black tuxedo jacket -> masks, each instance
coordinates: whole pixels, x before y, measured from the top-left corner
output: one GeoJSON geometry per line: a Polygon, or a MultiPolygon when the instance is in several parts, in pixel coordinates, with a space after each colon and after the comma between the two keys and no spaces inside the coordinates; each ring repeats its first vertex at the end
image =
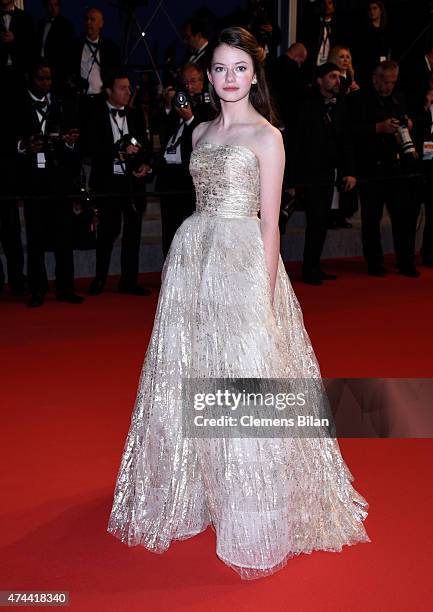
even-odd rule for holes
{"type": "MultiPolygon", "coordinates": [[[[34,29],[32,17],[26,12],[20,9],[16,8],[13,12],[9,29],[14,35],[14,43],[6,44],[0,41],[0,67],[5,68],[7,64],[9,54],[12,60],[12,66],[17,70],[24,73],[29,66],[33,58],[34,42],[34,29]]],[[[3,22],[3,18],[0,18],[0,31],[5,31],[3,22]]]]}
{"type": "Polygon", "coordinates": [[[352,141],[346,106],[346,96],[339,98],[332,110],[332,123],[328,122],[325,117],[326,109],[324,101],[318,90],[314,88],[309,90],[303,101],[300,111],[289,131],[290,137],[286,145],[288,151],[286,167],[286,179],[289,186],[297,183],[333,180],[336,168],[340,177],[351,175],[355,175],[354,157],[352,141]]]}
{"type": "MultiPolygon", "coordinates": [[[[56,79],[63,79],[72,74],[74,67],[74,49],[75,41],[74,28],[72,22],[64,16],[60,15],[54,18],[45,43],[45,58],[51,65],[56,79]]],[[[38,25],[36,39],[36,57],[39,57],[41,53],[44,31],[47,20],[43,18],[38,25]]]]}
{"type": "Polygon", "coordinates": [[[402,66],[401,70],[402,74],[401,79],[401,85],[405,92],[409,101],[412,105],[416,105],[419,99],[421,99],[427,90],[429,79],[433,78],[433,72],[429,70],[424,55],[418,57],[409,63],[408,61],[402,66]]]}
{"type": "Polygon", "coordinates": [[[271,91],[276,105],[278,113],[285,126],[290,126],[299,111],[300,104],[306,93],[306,80],[304,70],[293,60],[283,53],[272,65],[269,72],[271,91]]]}
{"type": "MultiPolygon", "coordinates": [[[[90,183],[93,189],[100,191],[106,191],[109,183],[113,176],[113,165],[116,155],[115,143],[113,136],[108,105],[105,100],[100,100],[95,106],[94,110],[86,118],[82,128],[82,146],[83,154],[91,160],[91,167],[90,183]]],[[[137,163],[152,163],[151,146],[146,131],[145,121],[140,109],[126,108],[126,115],[129,135],[135,137],[142,146],[141,152],[136,156],[137,163]]],[[[139,179],[141,186],[145,181],[139,179]]]]}
{"type": "MultiPolygon", "coordinates": [[[[99,46],[100,56],[100,65],[102,82],[106,78],[111,71],[117,69],[121,64],[121,58],[120,51],[117,45],[110,39],[101,37],[99,46]]],[[[81,67],[81,59],[83,50],[86,44],[86,38],[81,38],[76,45],[75,58],[75,78],[78,85],[85,92],[87,89],[87,85],[81,77],[80,75],[81,67]]]]}
{"type": "MultiPolygon", "coordinates": [[[[23,193],[23,185],[31,192],[34,182],[40,183],[41,173],[37,166],[37,155],[30,153],[18,153],[18,143],[22,140],[27,140],[32,136],[41,133],[41,125],[33,101],[27,91],[18,100],[13,110],[10,111],[10,123],[14,136],[10,140],[13,144],[17,162],[18,174],[21,181],[18,192],[23,193]]],[[[45,150],[46,168],[45,176],[51,191],[70,191],[73,181],[79,176],[79,165],[78,144],[72,149],[67,147],[60,139],[56,144],[45,150]]],[[[65,134],[69,129],[77,127],[76,118],[72,107],[57,100],[52,94],[51,101],[47,114],[45,134],[56,133],[65,134]]]]}

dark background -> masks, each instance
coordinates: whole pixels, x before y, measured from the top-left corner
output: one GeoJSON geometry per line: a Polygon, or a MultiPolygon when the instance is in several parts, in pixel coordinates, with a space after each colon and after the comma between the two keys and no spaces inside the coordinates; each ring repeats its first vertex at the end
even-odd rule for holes
{"type": "MultiPolygon", "coordinates": [[[[77,34],[83,34],[83,18],[86,9],[93,6],[99,8],[103,11],[105,18],[104,34],[114,40],[120,45],[125,26],[125,12],[119,8],[120,2],[103,0],[61,0],[61,12],[73,21],[77,34]]],[[[194,13],[200,7],[208,7],[219,17],[234,11],[236,7],[245,8],[247,0],[211,0],[207,1],[199,0],[165,0],[164,5],[171,19],[179,30],[184,21],[194,13]]],[[[159,10],[147,33],[147,40],[153,54],[161,61],[163,50],[169,45],[177,42],[177,51],[180,58],[184,56],[185,50],[181,42],[176,35],[164,12],[159,10]]],[[[136,13],[139,22],[143,27],[158,5],[158,0],[149,0],[148,5],[137,8],[136,13]]],[[[44,15],[41,0],[25,0],[25,7],[37,20],[44,15]]],[[[144,46],[141,42],[131,59],[133,63],[147,62],[147,55],[144,46]]],[[[137,38],[138,28],[133,35],[137,38]]]]}
{"type": "MultiPolygon", "coordinates": [[[[395,34],[394,57],[398,60],[400,55],[405,51],[420,33],[432,20],[433,0],[389,0],[384,2],[388,10],[390,21],[395,34]]],[[[120,44],[125,26],[125,12],[120,9],[117,0],[110,1],[106,0],[62,0],[62,13],[73,21],[78,35],[82,33],[83,16],[87,7],[94,6],[101,8],[105,16],[105,34],[120,44]]],[[[165,0],[164,6],[177,28],[200,7],[207,7],[213,11],[218,18],[234,11],[238,8],[245,9],[248,0],[165,0]]],[[[178,60],[183,57],[185,50],[163,11],[160,9],[147,32],[147,40],[155,59],[159,62],[166,47],[171,44],[176,44],[178,60]]],[[[365,16],[367,0],[336,0],[337,9],[350,28],[365,16]]],[[[318,1],[298,0],[298,27],[302,26],[302,20],[317,9],[318,1]]],[[[157,0],[149,0],[148,5],[140,7],[136,10],[136,16],[143,27],[157,5],[157,0]]],[[[25,7],[37,19],[43,15],[41,0],[25,0],[25,7]]],[[[131,63],[150,63],[143,44],[141,42],[130,59],[131,63]]],[[[415,50],[424,51],[429,43],[433,42],[432,27],[429,31],[419,39],[415,50]]],[[[278,4],[276,0],[268,2],[271,13],[276,17],[278,4]]],[[[282,24],[284,48],[287,30],[286,24],[282,24]]],[[[138,29],[132,32],[136,41],[138,29]]],[[[289,0],[281,0],[283,6],[289,0]]]]}

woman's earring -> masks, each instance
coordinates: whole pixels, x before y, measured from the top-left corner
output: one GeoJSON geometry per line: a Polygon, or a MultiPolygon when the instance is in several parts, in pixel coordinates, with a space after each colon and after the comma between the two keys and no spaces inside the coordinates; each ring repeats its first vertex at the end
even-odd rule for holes
{"type": "Polygon", "coordinates": [[[257,85],[257,78],[253,78],[252,83],[252,85],[257,85]]]}

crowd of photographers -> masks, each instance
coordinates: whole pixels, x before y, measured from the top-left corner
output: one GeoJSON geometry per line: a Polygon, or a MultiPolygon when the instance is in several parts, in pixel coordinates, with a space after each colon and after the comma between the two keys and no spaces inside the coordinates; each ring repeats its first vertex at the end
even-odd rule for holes
{"type": "Polygon", "coordinates": [[[321,2],[321,10],[305,22],[298,41],[278,58],[275,53],[281,37],[278,25],[264,12],[262,2],[252,1],[247,12],[236,12],[217,24],[206,10],[182,25],[182,33],[186,48],[185,60],[178,66],[168,50],[158,79],[151,70],[139,74],[137,86],[131,87],[131,73],[121,68],[120,50],[103,33],[104,17],[100,9],[88,8],[85,17],[85,35],[77,39],[71,22],[61,14],[60,0],[43,0],[47,16],[34,28],[31,17],[8,0],[0,0],[0,63],[2,134],[0,149],[3,170],[0,185],[0,240],[7,263],[7,272],[0,268],[0,292],[7,280],[14,294],[26,296],[29,307],[43,306],[48,287],[44,253],[48,250],[55,252],[56,299],[77,305],[84,299],[74,291],[74,248],[95,248],[96,257],[95,275],[87,291],[91,296],[104,292],[114,243],[122,230],[120,292],[148,296],[151,291],[138,283],[141,228],[147,186],[151,181],[160,197],[163,252],[166,256],[176,229],[194,209],[194,190],[188,169],[191,150],[191,135],[195,125],[216,116],[207,94],[206,72],[208,43],[213,29],[226,25],[241,25],[250,29],[267,51],[266,69],[278,123],[284,136],[287,159],[280,225],[282,233],[294,206],[305,208],[306,224],[302,277],[307,284],[318,285],[337,277],[322,270],[320,259],[328,229],[351,228],[350,218],[361,204],[363,252],[370,276],[385,276],[380,225],[385,204],[391,219],[396,266],[400,274],[415,278],[420,275],[415,263],[415,236],[422,202],[426,210],[421,263],[433,268],[433,48],[402,73],[392,54],[392,39],[383,2],[367,2],[365,23],[354,31],[341,26],[332,0],[321,2]],[[23,203],[27,248],[27,267],[25,276],[18,201],[23,203]]]}

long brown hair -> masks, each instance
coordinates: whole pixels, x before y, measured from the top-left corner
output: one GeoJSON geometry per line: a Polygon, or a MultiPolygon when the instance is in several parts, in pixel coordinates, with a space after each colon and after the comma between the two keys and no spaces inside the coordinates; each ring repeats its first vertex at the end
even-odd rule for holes
{"type": "MultiPolygon", "coordinates": [[[[210,72],[214,52],[220,45],[225,44],[231,47],[237,48],[247,53],[252,58],[254,71],[257,79],[257,84],[251,86],[249,97],[251,103],[254,108],[270,122],[274,124],[275,116],[272,106],[264,70],[264,61],[266,57],[266,52],[258,43],[255,37],[246,29],[239,27],[230,27],[221,31],[212,43],[208,57],[209,70],[210,72]]],[[[211,83],[209,93],[214,108],[219,112],[221,108],[220,100],[211,83]]]]}
{"type": "Polygon", "coordinates": [[[370,5],[374,4],[378,6],[381,12],[380,23],[380,27],[383,28],[387,27],[387,13],[386,8],[384,4],[381,0],[373,0],[369,2],[368,1],[368,5],[367,9],[369,9],[370,5]]]}

